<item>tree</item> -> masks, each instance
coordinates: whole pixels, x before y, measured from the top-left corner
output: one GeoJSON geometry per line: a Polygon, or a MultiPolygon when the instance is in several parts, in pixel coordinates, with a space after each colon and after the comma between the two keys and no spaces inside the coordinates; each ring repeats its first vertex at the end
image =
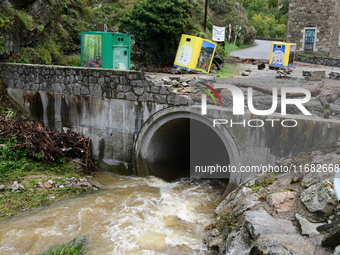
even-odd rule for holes
{"type": "Polygon", "coordinates": [[[147,64],[158,65],[168,65],[173,62],[177,49],[180,37],[184,30],[188,22],[190,6],[186,0],[147,0],[136,3],[133,8],[133,9],[122,18],[121,23],[124,30],[133,35],[138,49],[142,51],[142,58],[147,64]]]}
{"type": "Polygon", "coordinates": [[[286,34],[286,30],[287,20],[288,14],[289,0],[284,0],[279,3],[278,0],[239,0],[240,4],[245,7],[248,17],[253,25],[257,31],[257,36],[276,38],[285,38],[286,34]]]}

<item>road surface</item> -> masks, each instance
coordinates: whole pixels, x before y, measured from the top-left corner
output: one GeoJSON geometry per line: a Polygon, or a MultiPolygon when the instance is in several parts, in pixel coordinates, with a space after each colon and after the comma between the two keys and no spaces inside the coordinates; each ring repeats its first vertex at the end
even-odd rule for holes
{"type": "Polygon", "coordinates": [[[255,44],[257,45],[248,48],[236,51],[231,52],[230,55],[236,57],[245,58],[264,59],[269,60],[270,55],[270,51],[271,43],[273,43],[273,41],[255,40],[255,44]]]}

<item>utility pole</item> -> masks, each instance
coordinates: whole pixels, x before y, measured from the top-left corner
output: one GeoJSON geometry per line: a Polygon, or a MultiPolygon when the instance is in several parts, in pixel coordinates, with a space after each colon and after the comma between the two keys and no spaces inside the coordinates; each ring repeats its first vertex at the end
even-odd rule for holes
{"type": "Polygon", "coordinates": [[[205,6],[204,21],[204,32],[206,32],[207,24],[207,18],[208,4],[208,0],[205,0],[205,6]]]}

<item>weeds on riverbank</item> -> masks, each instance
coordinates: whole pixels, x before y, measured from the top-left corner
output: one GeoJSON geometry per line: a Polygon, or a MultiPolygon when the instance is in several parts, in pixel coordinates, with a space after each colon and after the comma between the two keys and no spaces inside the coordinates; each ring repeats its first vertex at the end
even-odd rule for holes
{"type": "Polygon", "coordinates": [[[86,241],[87,240],[83,237],[82,237],[75,239],[70,242],[66,244],[60,245],[58,245],[43,253],[38,255],[82,255],[83,253],[83,246],[86,241]]]}
{"type": "Polygon", "coordinates": [[[80,194],[88,190],[75,187],[68,187],[53,189],[36,188],[36,184],[39,182],[43,183],[52,180],[58,183],[64,177],[79,177],[79,175],[75,173],[73,168],[66,162],[57,162],[53,164],[47,164],[35,161],[34,159],[27,157],[28,152],[22,148],[12,148],[11,146],[14,142],[13,140],[4,146],[0,146],[0,219],[17,214],[18,213],[28,211],[39,207],[46,206],[60,199],[80,194]],[[14,180],[18,182],[24,187],[24,190],[16,191],[14,192],[9,189],[14,180]]]}

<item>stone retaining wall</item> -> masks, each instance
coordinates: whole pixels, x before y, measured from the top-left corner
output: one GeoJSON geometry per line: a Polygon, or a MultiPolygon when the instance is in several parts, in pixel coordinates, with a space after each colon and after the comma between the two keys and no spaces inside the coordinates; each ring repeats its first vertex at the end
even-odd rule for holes
{"type": "Polygon", "coordinates": [[[12,88],[33,91],[39,91],[69,95],[90,96],[112,99],[120,99],[143,102],[154,102],[162,104],[177,105],[188,105],[191,101],[188,97],[177,95],[169,90],[169,88],[164,86],[156,86],[152,81],[147,79],[143,73],[136,71],[132,71],[108,69],[101,69],[77,67],[52,66],[44,65],[18,64],[8,63],[0,63],[0,74],[7,88],[12,88]]]}
{"type": "Polygon", "coordinates": [[[297,54],[295,56],[295,60],[297,61],[314,64],[321,65],[336,67],[340,67],[340,59],[331,58],[321,57],[305,56],[297,54]]]}

